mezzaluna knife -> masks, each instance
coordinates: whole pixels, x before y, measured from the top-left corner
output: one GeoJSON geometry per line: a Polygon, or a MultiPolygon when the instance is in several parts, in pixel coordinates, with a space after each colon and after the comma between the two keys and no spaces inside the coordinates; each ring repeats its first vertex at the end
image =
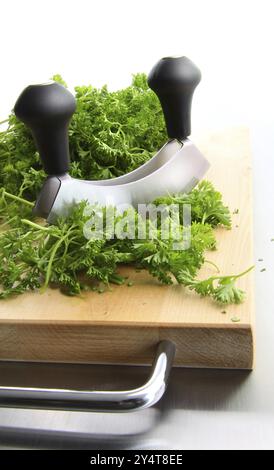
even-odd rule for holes
{"type": "Polygon", "coordinates": [[[86,200],[91,204],[119,206],[131,205],[137,208],[138,204],[150,203],[157,197],[180,192],[189,192],[203,176],[209,167],[209,163],[194,144],[187,138],[191,132],[191,106],[193,93],[201,78],[200,70],[187,57],[165,57],[154,66],[148,77],[148,85],[158,95],[163,111],[169,140],[149,161],[130,173],[110,180],[88,181],[69,177],[69,149],[68,128],[70,120],[76,108],[75,98],[66,88],[55,82],[31,85],[24,89],[17,101],[14,108],[15,115],[30,128],[40,156],[42,164],[48,176],[45,181],[35,204],[34,213],[53,223],[57,216],[67,215],[73,206],[82,200],[86,200]]]}

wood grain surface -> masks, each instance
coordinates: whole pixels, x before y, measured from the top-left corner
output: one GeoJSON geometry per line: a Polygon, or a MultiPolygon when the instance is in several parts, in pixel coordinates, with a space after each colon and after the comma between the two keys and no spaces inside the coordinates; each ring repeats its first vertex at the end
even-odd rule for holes
{"type": "MultiPolygon", "coordinates": [[[[64,296],[55,289],[49,289],[43,294],[36,292],[0,302],[0,360],[50,361],[73,362],[146,364],[151,362],[157,342],[161,339],[171,339],[176,343],[177,349],[175,365],[191,367],[241,368],[251,369],[253,365],[254,345],[254,299],[253,272],[238,280],[238,285],[247,292],[247,299],[243,304],[223,307],[208,299],[203,299],[181,286],[163,286],[145,273],[125,268],[120,271],[127,275],[134,285],[114,286],[111,291],[100,294],[96,292],[85,293],[81,298],[64,296]]],[[[193,136],[193,140],[210,161],[211,167],[206,177],[222,192],[224,200],[233,212],[237,208],[239,213],[232,215],[232,230],[218,229],[216,233],[218,242],[218,251],[209,252],[207,258],[218,265],[223,275],[240,272],[253,265],[252,216],[252,175],[248,129],[237,128],[202,136],[193,136]]],[[[201,272],[201,277],[216,274],[215,268],[208,264],[201,272]]]]}

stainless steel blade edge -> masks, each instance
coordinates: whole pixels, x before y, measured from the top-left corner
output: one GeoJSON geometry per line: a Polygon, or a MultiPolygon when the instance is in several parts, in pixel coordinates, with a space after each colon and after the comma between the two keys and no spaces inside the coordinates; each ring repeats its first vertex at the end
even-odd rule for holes
{"type": "MultiPolygon", "coordinates": [[[[127,204],[137,208],[138,204],[148,203],[163,195],[190,191],[204,175],[209,167],[209,163],[196,146],[190,140],[186,139],[180,144],[170,140],[149,162],[133,172],[122,177],[98,182],[96,181],[87,181],[75,179],[68,176],[60,178],[60,185],[48,217],[48,221],[52,223],[59,216],[63,216],[67,215],[73,206],[83,200],[85,200],[92,205],[97,203],[102,206],[112,205],[123,210],[127,204]],[[178,149],[174,153],[174,148],[178,149]]],[[[44,197],[48,199],[48,191],[46,190],[44,197]]],[[[40,197],[40,205],[43,198],[42,191],[40,197]]]]}

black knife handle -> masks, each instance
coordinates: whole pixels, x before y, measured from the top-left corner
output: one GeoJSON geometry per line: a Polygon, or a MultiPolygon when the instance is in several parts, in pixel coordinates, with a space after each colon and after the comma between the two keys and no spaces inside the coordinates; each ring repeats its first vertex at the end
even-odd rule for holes
{"type": "Polygon", "coordinates": [[[55,82],[50,82],[45,84],[31,85],[24,89],[17,101],[14,108],[15,115],[27,125],[31,130],[45,170],[48,175],[61,175],[65,173],[69,170],[69,153],[68,126],[71,118],[76,108],[76,102],[74,96],[63,86],[55,82]]]}
{"type": "Polygon", "coordinates": [[[161,103],[165,119],[168,136],[171,138],[183,139],[191,134],[191,106],[193,93],[201,78],[201,73],[197,66],[192,61],[186,57],[166,57],[157,62],[148,76],[148,85],[157,95],[161,103]]]}

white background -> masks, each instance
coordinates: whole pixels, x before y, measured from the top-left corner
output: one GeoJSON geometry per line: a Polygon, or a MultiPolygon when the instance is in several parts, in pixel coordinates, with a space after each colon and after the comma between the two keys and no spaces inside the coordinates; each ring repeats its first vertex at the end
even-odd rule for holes
{"type": "Polygon", "coordinates": [[[0,120],[5,118],[23,87],[31,83],[48,80],[54,73],[60,73],[72,89],[74,85],[91,83],[97,86],[107,83],[114,89],[129,84],[132,73],[141,71],[148,72],[157,60],[166,55],[187,55],[202,69],[203,79],[195,93],[193,107],[193,130],[224,126],[228,124],[270,122],[272,116],[274,72],[274,34],[273,1],[217,0],[79,0],[75,1],[49,0],[45,1],[23,0],[9,0],[1,3],[0,13],[1,75],[0,98],[0,120]]]}

